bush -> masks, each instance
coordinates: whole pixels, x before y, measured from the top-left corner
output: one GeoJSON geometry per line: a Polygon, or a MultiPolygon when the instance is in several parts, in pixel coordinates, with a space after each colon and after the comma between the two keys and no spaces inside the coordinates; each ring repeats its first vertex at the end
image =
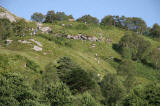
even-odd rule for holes
{"type": "Polygon", "coordinates": [[[117,78],[118,77],[114,74],[109,74],[105,75],[100,85],[101,85],[102,96],[103,95],[105,99],[104,102],[104,104],[108,104],[109,106],[116,105],[118,102],[119,101],[123,98],[124,94],[124,90],[117,78]]]}
{"type": "Polygon", "coordinates": [[[0,104],[4,104],[1,106],[5,106],[8,105],[13,106],[13,104],[17,105],[22,103],[25,100],[31,100],[37,102],[38,102],[39,97],[38,97],[37,93],[36,93],[31,89],[29,85],[25,84],[24,79],[20,74],[14,73],[2,73],[0,76],[0,102],[1,100],[0,104]]]}
{"type": "Polygon", "coordinates": [[[70,106],[72,103],[72,96],[69,90],[65,84],[61,83],[52,83],[54,84],[50,84],[50,85],[46,87],[45,92],[45,96],[44,94],[45,98],[47,98],[50,103],[51,106],[70,106]]]}
{"type": "Polygon", "coordinates": [[[17,21],[12,23],[13,29],[14,32],[16,36],[24,36],[28,34],[29,34],[29,26],[27,22],[23,19],[19,19],[21,20],[17,20],[17,21]]]}
{"type": "Polygon", "coordinates": [[[43,71],[41,71],[41,77],[35,80],[33,86],[33,88],[37,91],[42,91],[45,87],[46,86],[52,83],[55,83],[60,81],[59,77],[58,76],[56,67],[52,64],[54,63],[49,63],[45,68],[45,70],[43,71]]]}
{"type": "Polygon", "coordinates": [[[0,40],[5,40],[10,37],[12,36],[13,32],[12,28],[11,23],[8,19],[0,19],[0,30],[1,28],[0,35],[0,40]]]}
{"type": "Polygon", "coordinates": [[[147,84],[144,88],[138,89],[134,89],[132,93],[124,99],[123,103],[124,105],[133,106],[137,105],[142,106],[159,106],[160,104],[160,100],[159,102],[160,98],[160,87],[157,83],[153,83],[148,85],[147,84]]]}
{"type": "Polygon", "coordinates": [[[145,60],[146,63],[151,64],[152,67],[156,69],[159,69],[160,67],[160,51],[157,49],[156,49],[152,50],[152,51],[147,57],[145,60]]]}
{"type": "Polygon", "coordinates": [[[86,92],[82,94],[79,99],[81,105],[79,106],[100,106],[99,102],[98,104],[97,101],[87,92],[86,92]]]}

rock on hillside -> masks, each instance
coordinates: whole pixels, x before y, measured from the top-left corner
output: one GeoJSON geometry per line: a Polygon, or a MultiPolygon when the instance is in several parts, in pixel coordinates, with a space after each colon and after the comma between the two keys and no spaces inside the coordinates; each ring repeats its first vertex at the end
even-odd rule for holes
{"type": "Polygon", "coordinates": [[[15,22],[16,20],[13,16],[6,12],[0,12],[0,18],[5,18],[9,20],[11,21],[9,22],[15,22]]]}
{"type": "Polygon", "coordinates": [[[11,13],[2,7],[0,5],[0,16],[1,20],[3,18],[5,18],[11,21],[11,22],[15,22],[17,19],[21,19],[20,18],[11,13]]]}

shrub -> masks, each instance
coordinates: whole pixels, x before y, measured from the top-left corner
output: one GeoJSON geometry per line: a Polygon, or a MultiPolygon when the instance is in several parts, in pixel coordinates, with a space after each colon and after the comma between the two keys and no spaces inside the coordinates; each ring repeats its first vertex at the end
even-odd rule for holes
{"type": "Polygon", "coordinates": [[[12,28],[11,23],[8,19],[0,19],[0,30],[1,28],[0,35],[0,40],[4,40],[12,36],[13,32],[12,28]]]}
{"type": "Polygon", "coordinates": [[[153,84],[146,85],[144,88],[138,89],[134,89],[132,93],[130,93],[130,95],[125,98],[123,102],[124,105],[133,106],[137,105],[142,106],[159,106],[160,104],[160,100],[159,102],[160,98],[160,88],[159,84],[155,83],[151,83],[153,84]]]}
{"type": "Polygon", "coordinates": [[[103,95],[105,99],[104,102],[104,104],[108,104],[109,106],[116,105],[118,102],[119,101],[123,98],[124,94],[124,90],[117,78],[118,77],[114,74],[109,74],[105,75],[100,85],[101,85],[102,96],[103,95]]]}
{"type": "Polygon", "coordinates": [[[100,104],[87,92],[86,92],[82,94],[79,99],[80,99],[80,102],[81,106],[100,106],[100,104]]]}
{"type": "Polygon", "coordinates": [[[31,89],[29,85],[25,84],[24,78],[19,74],[15,73],[7,73],[5,72],[0,75],[0,102],[1,100],[0,104],[3,104],[3,106],[8,105],[9,105],[13,106],[13,104],[17,105],[20,104],[25,100],[31,100],[37,102],[38,102],[38,98],[39,98],[37,94],[38,93],[36,93],[31,89]]]}
{"type": "Polygon", "coordinates": [[[149,54],[145,60],[145,62],[147,62],[148,64],[152,64],[150,65],[156,69],[159,69],[160,67],[160,51],[157,49],[153,49],[155,50],[151,50],[153,51],[149,54]]]}
{"type": "Polygon", "coordinates": [[[29,34],[29,26],[27,22],[23,19],[19,19],[21,20],[17,20],[17,21],[12,23],[13,27],[13,30],[16,36],[24,36],[28,34],[29,34]]]}
{"type": "Polygon", "coordinates": [[[46,98],[47,98],[50,103],[51,106],[68,106],[72,104],[72,97],[71,93],[65,84],[61,83],[52,83],[54,84],[49,84],[51,85],[47,86],[45,90],[45,94],[44,94],[46,98]]]}

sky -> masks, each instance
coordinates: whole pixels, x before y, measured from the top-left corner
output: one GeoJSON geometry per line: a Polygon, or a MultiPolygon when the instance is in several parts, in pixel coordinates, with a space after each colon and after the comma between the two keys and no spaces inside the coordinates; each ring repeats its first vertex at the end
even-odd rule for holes
{"type": "Polygon", "coordinates": [[[64,12],[69,15],[72,14],[74,17],[75,18],[81,17],[83,15],[89,14],[100,19],[107,15],[117,15],[121,16],[123,15],[127,17],[139,17],[143,19],[144,19],[147,24],[147,25],[151,27],[154,23],[156,23],[160,24],[160,0],[0,0],[0,5],[4,7],[16,15],[24,18],[30,20],[31,15],[35,12],[40,12],[46,15],[47,11],[52,10],[62,12],[64,12]]]}

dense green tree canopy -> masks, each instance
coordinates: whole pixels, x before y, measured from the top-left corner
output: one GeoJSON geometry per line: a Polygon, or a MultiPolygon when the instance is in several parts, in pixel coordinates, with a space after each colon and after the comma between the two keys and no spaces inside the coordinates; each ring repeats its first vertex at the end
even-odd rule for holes
{"type": "Polygon", "coordinates": [[[99,22],[99,20],[95,17],[90,16],[92,15],[85,15],[77,19],[78,22],[81,22],[89,24],[98,24],[99,22]]]}
{"type": "Polygon", "coordinates": [[[36,103],[37,102],[38,104],[38,97],[37,93],[35,93],[29,85],[25,84],[23,77],[19,74],[15,73],[2,73],[0,76],[0,86],[1,84],[0,89],[0,105],[4,106],[8,105],[6,106],[11,106],[19,104],[22,105],[24,102],[25,101],[31,100],[36,103]]]}
{"type": "Polygon", "coordinates": [[[52,23],[56,21],[68,21],[69,19],[73,19],[73,16],[71,15],[67,15],[63,12],[57,12],[55,13],[52,9],[50,12],[49,10],[47,14],[44,22],[47,23],[52,23]]]}
{"type": "Polygon", "coordinates": [[[151,44],[150,42],[145,40],[141,37],[135,34],[130,34],[132,35],[128,34],[125,34],[127,35],[124,35],[121,39],[119,43],[119,48],[120,48],[119,50],[123,57],[132,58],[134,60],[138,60],[136,59],[141,60],[142,60],[150,53],[152,49],[151,48],[151,44]]]}
{"type": "Polygon", "coordinates": [[[45,18],[45,16],[41,13],[35,12],[37,13],[35,13],[31,16],[31,20],[38,22],[43,22],[45,18]]]}
{"type": "Polygon", "coordinates": [[[63,57],[59,59],[58,62],[59,66],[57,68],[58,70],[57,71],[59,75],[59,76],[63,82],[65,82],[73,92],[73,93],[82,92],[83,92],[90,89],[94,88],[95,84],[95,82],[92,78],[91,75],[84,70],[78,65],[74,62],[68,57],[63,57]]]}
{"type": "Polygon", "coordinates": [[[136,17],[127,17],[121,16],[123,17],[109,15],[107,16],[105,16],[101,21],[101,25],[114,26],[122,28],[129,30],[132,30],[140,34],[141,34],[146,31],[147,26],[145,22],[145,21],[140,18],[136,17]]]}
{"type": "Polygon", "coordinates": [[[50,106],[70,106],[72,103],[72,98],[71,93],[69,89],[65,84],[61,83],[60,83],[56,82],[58,83],[53,83],[46,87],[45,90],[45,98],[47,98],[50,103],[50,106]]]}
{"type": "Polygon", "coordinates": [[[160,26],[158,24],[154,24],[152,28],[151,29],[150,34],[151,36],[159,38],[160,36],[160,26]]]}

